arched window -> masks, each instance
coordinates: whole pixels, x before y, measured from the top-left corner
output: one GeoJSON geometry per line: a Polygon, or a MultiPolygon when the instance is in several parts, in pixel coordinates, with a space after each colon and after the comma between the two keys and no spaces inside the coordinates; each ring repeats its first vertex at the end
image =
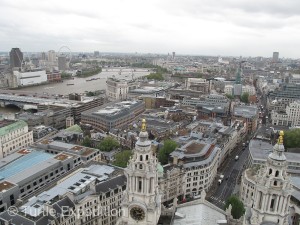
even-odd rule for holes
{"type": "Polygon", "coordinates": [[[275,173],[275,177],[278,177],[279,176],[279,172],[278,169],[275,173]]]}
{"type": "Polygon", "coordinates": [[[140,155],[140,161],[143,161],[143,157],[144,156],[140,155]]]}
{"type": "Polygon", "coordinates": [[[270,167],[269,171],[269,175],[273,174],[272,173],[272,169],[270,167]]]}
{"type": "Polygon", "coordinates": [[[148,160],[148,155],[146,155],[146,160],[148,160]]]}
{"type": "Polygon", "coordinates": [[[277,181],[274,181],[274,186],[277,186],[277,181]]]}

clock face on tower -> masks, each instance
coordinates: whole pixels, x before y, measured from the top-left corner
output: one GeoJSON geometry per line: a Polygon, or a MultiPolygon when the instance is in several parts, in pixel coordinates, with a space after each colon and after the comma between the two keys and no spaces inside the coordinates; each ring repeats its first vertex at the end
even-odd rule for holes
{"type": "Polygon", "coordinates": [[[139,207],[135,206],[136,207],[131,208],[130,213],[130,215],[134,220],[139,221],[143,220],[145,217],[145,213],[143,209],[139,207]]]}

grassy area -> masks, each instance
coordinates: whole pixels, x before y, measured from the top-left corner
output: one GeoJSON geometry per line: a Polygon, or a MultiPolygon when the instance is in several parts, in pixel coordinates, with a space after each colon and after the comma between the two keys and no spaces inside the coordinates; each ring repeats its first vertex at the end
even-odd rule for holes
{"type": "Polygon", "coordinates": [[[87,77],[95,75],[101,72],[102,72],[102,68],[100,67],[96,67],[96,69],[87,71],[81,71],[83,72],[76,75],[79,77],[87,77]]]}

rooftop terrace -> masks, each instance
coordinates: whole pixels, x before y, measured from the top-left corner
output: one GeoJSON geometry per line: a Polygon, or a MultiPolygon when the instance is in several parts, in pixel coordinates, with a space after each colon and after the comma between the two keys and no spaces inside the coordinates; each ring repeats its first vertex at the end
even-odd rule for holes
{"type": "Polygon", "coordinates": [[[185,153],[187,154],[191,154],[200,153],[206,145],[206,144],[194,142],[192,143],[186,147],[186,149],[185,153]]]}
{"type": "Polygon", "coordinates": [[[9,182],[5,181],[4,181],[0,183],[0,192],[5,191],[15,186],[15,185],[9,182]]]}

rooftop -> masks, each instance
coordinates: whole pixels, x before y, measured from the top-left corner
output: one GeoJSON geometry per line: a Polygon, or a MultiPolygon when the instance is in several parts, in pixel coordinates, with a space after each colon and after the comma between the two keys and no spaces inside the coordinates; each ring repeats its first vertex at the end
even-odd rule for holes
{"type": "Polygon", "coordinates": [[[181,206],[176,209],[176,213],[172,225],[184,225],[182,224],[189,225],[215,225],[219,223],[216,221],[222,220],[222,221],[226,220],[225,212],[223,212],[220,210],[215,209],[214,207],[204,203],[199,203],[201,204],[186,205],[188,206],[181,206]]]}
{"type": "Polygon", "coordinates": [[[252,118],[256,116],[258,112],[258,111],[257,107],[251,106],[236,106],[234,109],[234,114],[235,116],[239,116],[247,118],[252,118]]]}
{"type": "Polygon", "coordinates": [[[54,187],[49,190],[42,193],[32,198],[26,203],[19,208],[24,213],[33,217],[37,217],[42,214],[43,210],[43,205],[46,203],[51,204],[56,200],[58,196],[62,196],[68,192],[73,193],[77,199],[86,196],[85,194],[91,194],[90,188],[87,187],[97,179],[100,183],[109,179],[116,169],[114,167],[106,165],[92,165],[82,170],[78,170],[70,176],[67,177],[54,187]]]}
{"type": "MultiPolygon", "coordinates": [[[[24,155],[21,149],[21,153],[15,152],[17,153],[14,153],[18,158],[10,162],[6,162],[8,163],[0,168],[0,180],[2,180],[13,176],[18,174],[22,174],[23,171],[43,162],[49,159],[53,158],[53,155],[42,151],[38,151],[29,149],[30,151],[24,155]]],[[[5,158],[1,160],[3,161],[2,162],[8,160],[5,158]]]]}
{"type": "Polygon", "coordinates": [[[92,115],[104,117],[117,117],[123,114],[127,114],[136,106],[140,104],[144,104],[144,102],[142,101],[123,101],[121,102],[114,102],[108,103],[104,105],[85,111],[81,114],[86,115],[92,115]]]}
{"type": "Polygon", "coordinates": [[[191,154],[200,153],[206,145],[206,144],[194,142],[192,143],[185,148],[186,149],[185,153],[187,154],[191,154]]]}
{"type": "Polygon", "coordinates": [[[0,192],[2,192],[7,190],[15,186],[16,186],[16,185],[6,181],[4,181],[0,183],[0,192]]]}
{"type": "Polygon", "coordinates": [[[0,136],[2,136],[14,131],[18,129],[20,129],[28,125],[27,124],[27,123],[21,120],[17,121],[12,120],[8,120],[4,119],[5,120],[0,120],[0,136]]]}

